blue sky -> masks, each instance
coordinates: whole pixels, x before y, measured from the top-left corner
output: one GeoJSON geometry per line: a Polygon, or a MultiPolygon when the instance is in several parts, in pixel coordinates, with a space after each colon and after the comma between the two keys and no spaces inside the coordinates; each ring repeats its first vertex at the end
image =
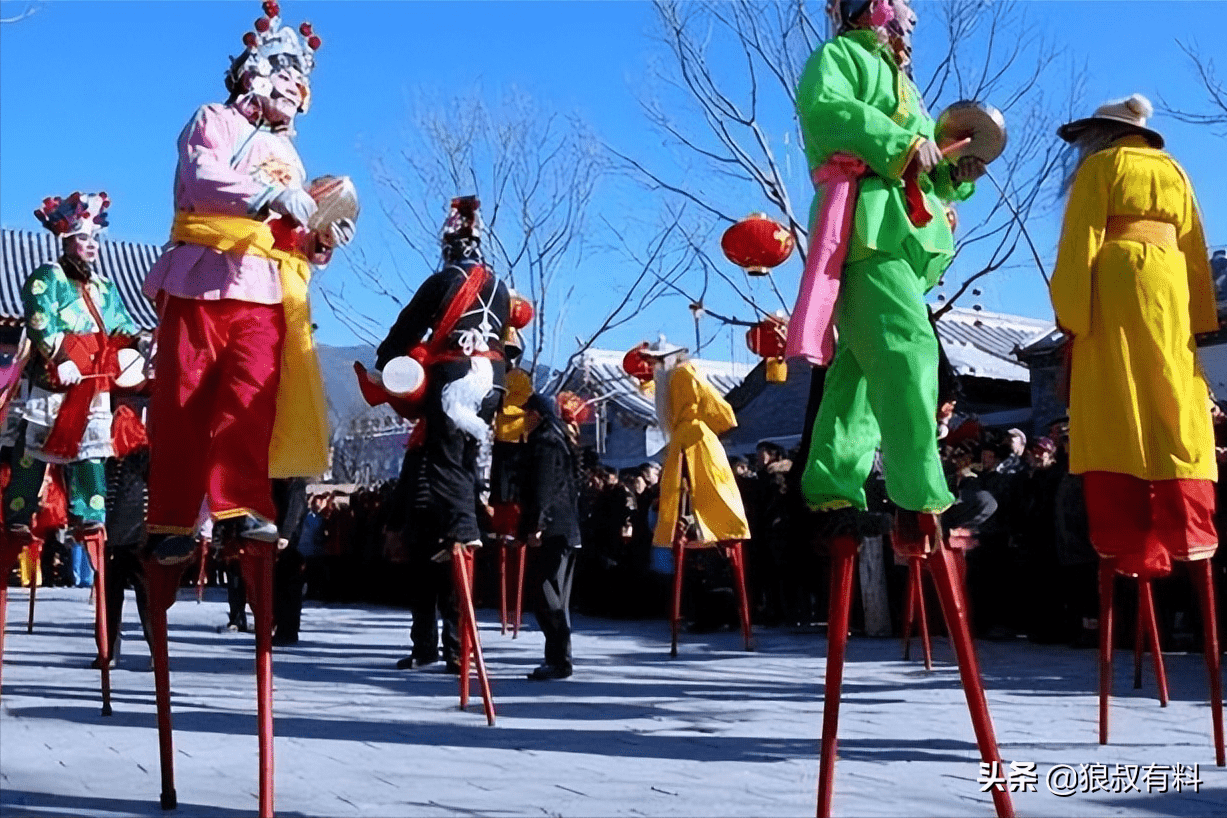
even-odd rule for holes
{"type": "MultiPolygon", "coordinates": [[[[310,2],[283,0],[282,13],[291,24],[309,18],[324,40],[313,79],[314,107],[299,120],[297,145],[311,176],[327,173],[353,175],[365,202],[357,242],[376,260],[404,252],[376,202],[371,160],[401,144],[412,98],[424,92],[441,97],[478,88],[495,95],[515,85],[550,109],[581,115],[604,141],[649,160],[673,161],[640,112],[637,99],[650,82],[662,48],[652,38],[654,12],[647,2],[310,2]]],[[[19,23],[0,25],[0,221],[5,227],[35,229],[32,211],[44,196],[104,188],[113,198],[111,238],[162,243],[170,225],[175,136],[199,104],[225,99],[221,76],[261,7],[253,0],[229,2],[49,2],[19,23]]],[[[1191,71],[1175,40],[1198,40],[1206,53],[1227,14],[1227,1],[1101,2],[1029,2],[1026,10],[1087,69],[1086,93],[1077,106],[1086,115],[1103,101],[1137,91],[1189,109],[1203,105],[1191,71]]],[[[1227,245],[1227,187],[1222,166],[1227,137],[1160,117],[1153,121],[1195,182],[1211,244],[1227,245]]],[[[987,279],[979,302],[986,309],[1050,319],[1046,294],[1033,266],[1022,265],[987,279]]],[[[568,274],[578,291],[563,336],[577,336],[611,298],[626,263],[606,255],[568,274]]],[[[601,341],[601,346],[624,347],[657,334],[693,335],[685,304],[675,299],[650,310],[601,341]]],[[[597,192],[600,214],[615,221],[643,218],[655,208],[648,198],[617,184],[597,192]]],[[[1058,208],[1028,224],[1048,265],[1060,230],[1058,208]]],[[[347,344],[356,340],[317,298],[314,309],[324,343],[347,344]]],[[[735,334],[705,355],[750,359],[735,334]]],[[[791,299],[798,274],[794,264],[778,272],[780,289],[791,299]]],[[[342,258],[323,273],[322,284],[353,275],[342,258]]],[[[921,3],[917,75],[924,79],[925,6],[921,3]]],[[[15,16],[30,4],[0,0],[0,17],[15,16]]],[[[748,213],[763,206],[750,196],[737,210],[748,213]]],[[[986,185],[978,195],[984,207],[995,194],[986,185]]]]}

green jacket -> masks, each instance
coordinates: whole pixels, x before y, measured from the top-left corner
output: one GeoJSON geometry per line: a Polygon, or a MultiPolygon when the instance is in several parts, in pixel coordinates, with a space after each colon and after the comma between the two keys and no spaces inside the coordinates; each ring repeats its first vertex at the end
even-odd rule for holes
{"type": "Polygon", "coordinates": [[[914,255],[915,245],[905,241],[912,236],[928,259],[923,271],[927,288],[932,287],[953,256],[954,240],[945,215],[944,202],[967,199],[974,191],[973,183],[951,184],[951,162],[944,162],[918,180],[933,218],[923,229],[908,220],[901,176],[921,139],[933,139],[935,124],[926,111],[922,97],[912,81],[898,68],[891,53],[870,30],[854,30],[831,39],[810,56],[798,86],[797,107],[808,163],[812,171],[823,164],[833,153],[844,152],[864,160],[874,174],[861,180],[848,262],[855,262],[874,250],[894,256],[914,255]]]}
{"type": "MultiPolygon", "coordinates": [[[[48,360],[53,360],[59,351],[65,334],[81,334],[97,332],[98,328],[82,298],[80,285],[69,279],[58,263],[50,262],[39,266],[27,279],[22,288],[22,298],[26,319],[27,334],[38,352],[48,360]]],[[[109,334],[120,333],[135,336],[139,331],[121,300],[114,284],[100,275],[94,275],[91,285],[95,288],[95,304],[109,334]]]]}

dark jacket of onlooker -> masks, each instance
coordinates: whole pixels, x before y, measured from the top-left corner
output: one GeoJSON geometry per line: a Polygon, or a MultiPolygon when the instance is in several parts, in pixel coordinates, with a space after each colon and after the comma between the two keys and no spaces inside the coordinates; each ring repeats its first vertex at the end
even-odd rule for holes
{"type": "Polygon", "coordinates": [[[523,540],[540,531],[542,541],[561,538],[571,547],[581,546],[578,504],[579,487],[576,460],[559,420],[548,406],[533,407],[541,416],[541,421],[528,437],[524,471],[521,483],[521,507],[520,534],[523,540]]]}

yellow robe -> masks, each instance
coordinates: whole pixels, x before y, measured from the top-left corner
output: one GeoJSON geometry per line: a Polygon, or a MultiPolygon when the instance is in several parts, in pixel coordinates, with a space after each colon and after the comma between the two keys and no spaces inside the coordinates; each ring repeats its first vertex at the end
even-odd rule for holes
{"type": "Polygon", "coordinates": [[[1207,387],[1197,359],[1194,334],[1218,329],[1216,302],[1203,231],[1190,182],[1181,167],[1165,152],[1148,147],[1142,137],[1127,137],[1086,159],[1074,178],[1050,291],[1058,323],[1073,339],[1070,408],[1070,472],[1108,471],[1150,480],[1185,478],[1216,480],[1217,469],[1207,387]],[[1110,216],[1132,216],[1175,225],[1179,248],[1132,240],[1107,239],[1106,226],[1110,216]]]}
{"type": "Polygon", "coordinates": [[[692,503],[701,542],[748,539],[749,528],[742,500],[724,450],[717,436],[736,426],[736,420],[731,406],[697,373],[692,364],[682,363],[676,367],[669,380],[669,417],[660,419],[661,425],[671,433],[660,481],[661,487],[658,518],[653,542],[660,546],[672,545],[677,520],[684,462],[692,496],[692,503]]]}

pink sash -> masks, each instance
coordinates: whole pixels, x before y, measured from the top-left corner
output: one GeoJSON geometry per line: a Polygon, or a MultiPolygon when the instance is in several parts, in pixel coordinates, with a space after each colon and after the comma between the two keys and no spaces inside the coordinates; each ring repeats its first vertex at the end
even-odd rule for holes
{"type": "Polygon", "coordinates": [[[803,358],[816,365],[825,366],[831,362],[835,349],[834,314],[855,213],[859,178],[867,172],[866,164],[851,154],[836,153],[812,172],[811,178],[816,189],[824,191],[810,235],[809,250],[797,300],[788,325],[785,353],[787,358],[803,358]]]}

